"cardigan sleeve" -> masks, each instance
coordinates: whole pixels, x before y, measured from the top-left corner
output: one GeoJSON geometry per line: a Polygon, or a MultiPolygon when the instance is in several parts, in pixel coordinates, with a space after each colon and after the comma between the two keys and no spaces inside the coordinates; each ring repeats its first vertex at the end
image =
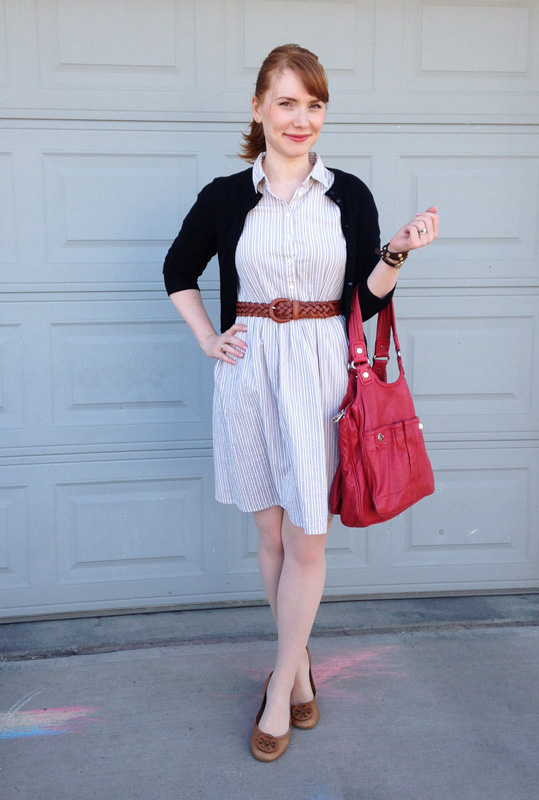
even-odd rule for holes
{"type": "Polygon", "coordinates": [[[381,299],[373,293],[367,285],[368,278],[380,259],[376,252],[380,247],[380,234],[378,212],[373,196],[369,189],[364,184],[364,194],[363,212],[358,219],[356,260],[358,281],[358,297],[364,322],[374,316],[390,303],[394,293],[394,289],[381,299]]]}
{"type": "Polygon", "coordinates": [[[202,189],[195,203],[185,218],[177,237],[172,244],[165,258],[163,270],[165,286],[168,294],[187,289],[199,289],[198,279],[217,250],[216,217],[212,202],[214,181],[202,189]]]}

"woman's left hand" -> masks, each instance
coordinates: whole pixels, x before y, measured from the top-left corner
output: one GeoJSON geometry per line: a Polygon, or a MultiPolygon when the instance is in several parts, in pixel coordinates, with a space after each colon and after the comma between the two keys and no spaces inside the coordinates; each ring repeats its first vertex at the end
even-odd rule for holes
{"type": "Polygon", "coordinates": [[[431,243],[436,239],[438,234],[439,220],[437,212],[437,207],[432,206],[425,211],[417,214],[414,219],[398,231],[389,243],[388,248],[389,252],[403,252],[417,249],[431,243]]]}

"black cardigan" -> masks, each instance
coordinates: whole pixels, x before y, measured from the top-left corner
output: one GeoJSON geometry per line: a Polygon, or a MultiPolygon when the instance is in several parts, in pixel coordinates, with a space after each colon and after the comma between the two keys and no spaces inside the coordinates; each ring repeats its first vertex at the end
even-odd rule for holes
{"type": "MultiPolygon", "coordinates": [[[[165,259],[163,270],[166,289],[169,294],[187,289],[199,289],[198,279],[213,256],[217,253],[220,267],[221,327],[222,333],[233,325],[236,317],[235,307],[238,294],[238,276],[235,263],[235,251],[248,213],[261,200],[262,194],[255,190],[252,179],[252,167],[230,176],[218,178],[203,188],[185,220],[165,259]]],[[[367,278],[379,259],[375,252],[380,246],[378,214],[374,200],[368,187],[356,176],[333,168],[335,177],[333,185],[325,194],[340,207],[342,232],[346,241],[347,255],[342,303],[345,316],[349,316],[354,286],[359,284],[359,298],[364,320],[373,316],[389,303],[394,291],[382,299],[375,296],[367,287],[367,278]]]]}

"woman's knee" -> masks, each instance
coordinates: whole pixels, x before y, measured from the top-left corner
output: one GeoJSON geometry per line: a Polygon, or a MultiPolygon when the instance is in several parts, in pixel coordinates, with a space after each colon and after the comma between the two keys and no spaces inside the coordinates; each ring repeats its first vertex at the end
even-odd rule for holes
{"type": "Polygon", "coordinates": [[[260,549],[283,552],[282,531],[283,509],[279,507],[273,507],[253,514],[258,535],[258,545],[260,549]]]}
{"type": "Polygon", "coordinates": [[[308,535],[303,532],[284,538],[284,543],[285,557],[293,559],[299,563],[304,568],[318,568],[325,563],[325,550],[327,539],[327,534],[313,535],[308,535]]]}

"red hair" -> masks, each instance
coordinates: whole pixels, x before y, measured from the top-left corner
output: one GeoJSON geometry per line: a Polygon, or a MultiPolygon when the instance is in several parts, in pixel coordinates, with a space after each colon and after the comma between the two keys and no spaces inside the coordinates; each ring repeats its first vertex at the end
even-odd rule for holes
{"type": "MultiPolygon", "coordinates": [[[[287,68],[292,70],[298,74],[308,92],[313,96],[325,103],[329,102],[329,94],[326,74],[316,55],[310,51],[295,44],[287,44],[273,49],[263,63],[258,74],[255,89],[255,96],[260,102],[272,83],[273,76],[281,73],[287,68]]],[[[258,123],[253,119],[251,123],[249,133],[243,135],[244,142],[241,146],[240,157],[251,163],[255,161],[259,154],[266,150],[266,146],[262,123],[258,123]]]]}

